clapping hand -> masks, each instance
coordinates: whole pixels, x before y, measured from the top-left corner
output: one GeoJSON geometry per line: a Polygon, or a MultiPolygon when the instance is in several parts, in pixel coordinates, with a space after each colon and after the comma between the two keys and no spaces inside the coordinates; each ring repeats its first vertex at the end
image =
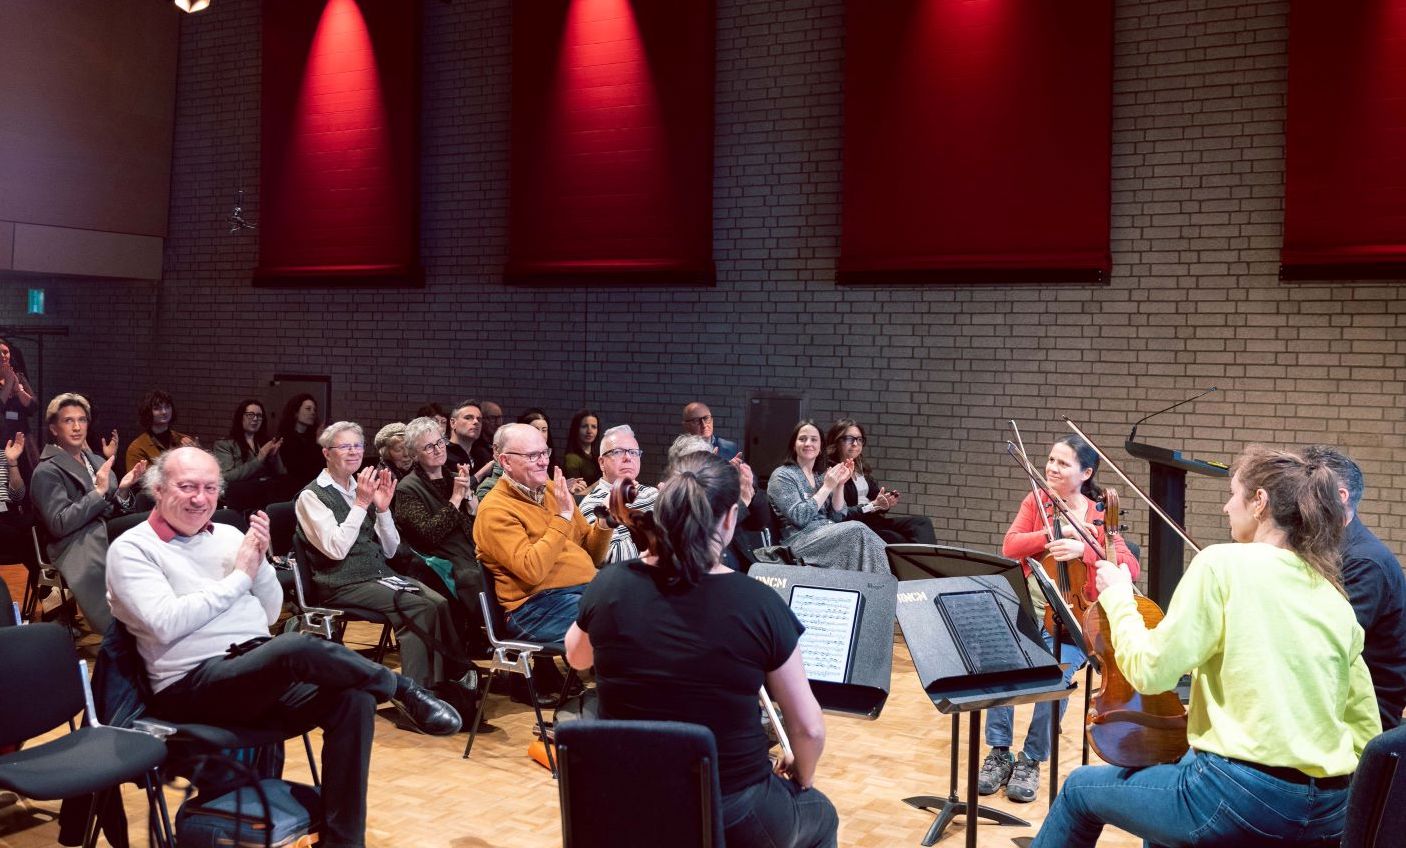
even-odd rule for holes
{"type": "Polygon", "coordinates": [[[384,512],[389,508],[395,493],[396,482],[389,468],[383,468],[375,472],[374,483],[375,488],[372,494],[372,504],[377,512],[384,512]]]}
{"type": "Polygon", "coordinates": [[[8,464],[15,465],[19,457],[23,452],[25,444],[25,434],[22,432],[17,432],[6,444],[4,450],[4,454],[8,464]]]}
{"type": "Polygon", "coordinates": [[[258,511],[250,516],[248,530],[235,556],[235,567],[254,579],[265,561],[265,555],[270,543],[269,519],[264,512],[258,511]]]}
{"type": "Polygon", "coordinates": [[[94,489],[101,495],[106,496],[110,487],[110,479],[114,457],[110,454],[106,460],[96,471],[94,477],[94,489]]]}
{"type": "Polygon", "coordinates": [[[111,459],[116,455],[120,440],[118,430],[112,430],[109,438],[102,440],[102,452],[104,457],[111,459]]]}
{"type": "Polygon", "coordinates": [[[824,485],[832,490],[838,489],[852,478],[854,466],[853,460],[847,459],[842,462],[836,464],[827,469],[824,476],[824,485]]]}
{"type": "Polygon", "coordinates": [[[900,494],[898,491],[891,491],[881,487],[880,491],[872,500],[876,511],[882,512],[890,509],[897,504],[900,494]]]}
{"type": "Polygon", "coordinates": [[[575,478],[569,478],[567,481],[568,488],[571,494],[576,497],[580,497],[585,495],[589,489],[589,486],[583,478],[577,477],[575,478]]]}
{"type": "Polygon", "coordinates": [[[453,479],[451,494],[449,499],[451,504],[458,509],[466,498],[471,497],[472,477],[471,472],[467,464],[460,464],[453,479]]]}
{"type": "Polygon", "coordinates": [[[376,488],[376,470],[373,466],[364,467],[355,477],[356,483],[356,491],[354,505],[363,509],[370,508],[376,488]]]}
{"type": "Polygon", "coordinates": [[[282,438],[280,437],[269,441],[258,449],[257,458],[261,461],[266,461],[281,448],[282,438]]]}
{"type": "Polygon", "coordinates": [[[559,467],[555,467],[553,475],[553,490],[558,514],[569,521],[573,518],[576,507],[574,499],[563,473],[559,467]]]}
{"type": "MultiPolygon", "coordinates": [[[[141,460],[134,465],[124,476],[119,484],[119,491],[124,492],[130,490],[136,483],[140,481],[147,469],[149,463],[145,460],[141,460]]],[[[107,464],[110,470],[111,459],[107,464]]]]}
{"type": "Polygon", "coordinates": [[[753,471],[740,454],[733,457],[729,462],[738,470],[740,487],[740,502],[745,506],[749,506],[755,495],[755,475],[753,471]]]}

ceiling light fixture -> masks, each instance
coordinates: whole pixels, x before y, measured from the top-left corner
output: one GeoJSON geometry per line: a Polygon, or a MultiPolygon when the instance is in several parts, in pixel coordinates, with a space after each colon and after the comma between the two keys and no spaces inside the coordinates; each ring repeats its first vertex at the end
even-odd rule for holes
{"type": "Polygon", "coordinates": [[[173,0],[176,7],[187,13],[194,13],[199,12],[209,7],[211,0],[173,0]]]}

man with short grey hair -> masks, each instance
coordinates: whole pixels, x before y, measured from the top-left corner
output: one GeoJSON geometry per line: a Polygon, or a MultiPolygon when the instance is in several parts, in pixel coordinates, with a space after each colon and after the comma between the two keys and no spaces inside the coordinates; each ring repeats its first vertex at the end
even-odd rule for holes
{"type": "Polygon", "coordinates": [[[302,633],[270,637],[269,627],[278,620],[283,592],[264,554],[269,544],[268,516],[258,511],[251,517],[248,534],[212,521],[221,488],[221,472],[213,455],[194,447],[181,447],[157,456],[146,480],[156,505],[147,520],[116,538],[107,552],[107,587],[113,615],[127,627],[135,641],[153,692],[149,704],[153,717],[176,721],[276,729],[293,735],[315,725],[323,730],[322,760],[325,842],[334,845],[364,845],[367,785],[376,704],[391,699],[420,730],[440,736],[455,733],[462,723],[456,712],[408,678],[364,658],[344,646],[302,633]]]}
{"type": "MultiPolygon", "coordinates": [[[[658,495],[656,488],[638,482],[642,451],[630,425],[620,425],[606,430],[601,438],[598,462],[602,477],[583,498],[579,506],[587,522],[593,524],[599,520],[595,512],[599,506],[608,509],[612,489],[617,481],[626,478],[638,481],[636,496],[628,505],[633,510],[651,513],[658,495]]],[[[622,524],[615,528],[606,562],[621,562],[638,557],[640,552],[628,528],[622,524]]]]}

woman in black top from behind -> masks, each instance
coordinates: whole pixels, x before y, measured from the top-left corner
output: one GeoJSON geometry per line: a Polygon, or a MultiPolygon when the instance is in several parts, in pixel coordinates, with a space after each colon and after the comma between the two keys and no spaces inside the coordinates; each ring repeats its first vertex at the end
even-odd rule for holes
{"type": "Polygon", "coordinates": [[[696,454],[682,458],[661,486],[652,519],[659,531],[654,549],[640,558],[602,569],[584,592],[577,621],[566,635],[567,659],[578,670],[595,666],[602,719],[687,721],[709,727],[717,742],[726,844],[735,848],[772,845],[823,848],[837,845],[838,816],[831,801],[812,786],[825,735],[823,717],[806,679],[798,643],[803,627],[773,590],[721,564],[721,554],[735,530],[740,485],[737,468],[711,454],[696,454]],[[758,690],[763,683],[782,708],[795,759],[771,766],[768,741],[759,720],[758,690]]]}

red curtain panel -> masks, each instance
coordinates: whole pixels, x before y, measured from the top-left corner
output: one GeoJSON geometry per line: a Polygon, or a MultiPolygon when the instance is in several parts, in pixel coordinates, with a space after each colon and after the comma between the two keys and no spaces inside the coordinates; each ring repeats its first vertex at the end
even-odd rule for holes
{"type": "Polygon", "coordinates": [[[842,229],[838,278],[842,283],[1104,282],[1111,266],[1110,241],[1113,16],[1111,0],[1036,3],[1029,0],[868,0],[847,4],[842,229]]]}
{"type": "Polygon", "coordinates": [[[1356,0],[1350,3],[1296,2],[1290,4],[1288,91],[1285,162],[1285,215],[1281,278],[1326,280],[1406,277],[1406,0],[1356,0]]]}
{"type": "Polygon", "coordinates": [[[504,274],[511,281],[711,282],[713,102],[715,20],[713,3],[700,0],[534,0],[513,3],[509,259],[504,274]]]}
{"type": "Polygon", "coordinates": [[[274,285],[419,284],[419,4],[384,0],[264,0],[263,9],[261,202],[258,229],[261,253],[255,283],[274,285]]]}

